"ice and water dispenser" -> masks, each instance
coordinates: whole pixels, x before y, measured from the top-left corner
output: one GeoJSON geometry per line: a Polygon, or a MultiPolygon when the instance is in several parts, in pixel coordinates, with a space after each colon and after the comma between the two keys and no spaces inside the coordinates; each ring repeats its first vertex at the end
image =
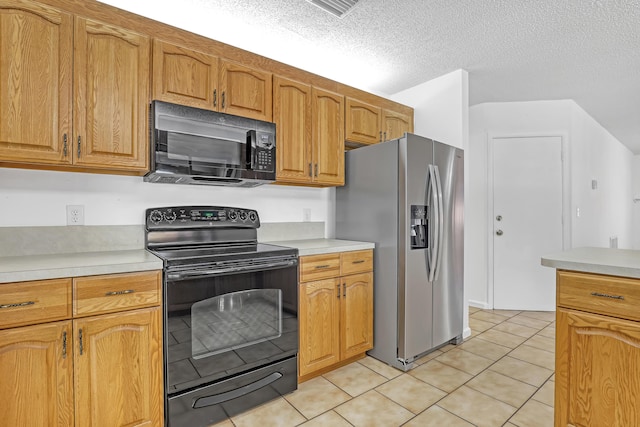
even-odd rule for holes
{"type": "Polygon", "coordinates": [[[411,205],[410,216],[411,214],[410,223],[411,249],[423,249],[428,248],[428,206],[424,205],[411,205]]]}

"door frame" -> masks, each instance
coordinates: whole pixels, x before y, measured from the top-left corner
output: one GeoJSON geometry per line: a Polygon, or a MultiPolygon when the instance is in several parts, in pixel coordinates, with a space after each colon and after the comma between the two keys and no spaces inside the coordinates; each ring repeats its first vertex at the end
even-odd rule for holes
{"type": "Polygon", "coordinates": [[[499,139],[550,137],[559,137],[561,141],[562,196],[562,249],[565,250],[571,247],[571,231],[572,227],[571,205],[571,180],[569,156],[569,137],[567,132],[561,131],[543,132],[487,133],[487,203],[486,208],[487,264],[487,309],[494,309],[494,255],[493,232],[494,224],[493,220],[494,214],[493,210],[494,198],[494,181],[493,177],[494,167],[493,157],[494,151],[494,140],[499,139]]]}

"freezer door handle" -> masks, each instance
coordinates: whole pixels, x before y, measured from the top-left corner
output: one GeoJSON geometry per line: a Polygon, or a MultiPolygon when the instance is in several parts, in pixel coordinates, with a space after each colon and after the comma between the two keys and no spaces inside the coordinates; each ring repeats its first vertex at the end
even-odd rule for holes
{"type": "MultiPolygon", "coordinates": [[[[437,223],[439,220],[437,206],[437,192],[434,166],[430,164],[428,167],[427,203],[430,203],[429,210],[433,219],[433,230],[436,232],[430,233],[433,238],[433,244],[429,245],[427,252],[428,260],[428,279],[430,283],[434,280],[438,248],[437,223]]],[[[429,221],[430,222],[429,226],[431,229],[431,217],[429,221]]]]}
{"type": "Polygon", "coordinates": [[[437,229],[437,241],[435,250],[436,254],[435,275],[434,280],[437,280],[439,276],[440,267],[442,260],[442,254],[444,243],[444,207],[442,186],[439,169],[435,164],[434,169],[436,182],[437,196],[436,194],[437,202],[437,206],[438,218],[436,223],[437,229]]]}

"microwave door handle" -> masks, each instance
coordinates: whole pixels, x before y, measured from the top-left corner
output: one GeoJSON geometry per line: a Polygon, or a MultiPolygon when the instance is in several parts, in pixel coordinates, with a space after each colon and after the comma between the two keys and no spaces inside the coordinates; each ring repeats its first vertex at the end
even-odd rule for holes
{"type": "Polygon", "coordinates": [[[257,132],[254,130],[250,130],[247,132],[246,143],[246,163],[247,169],[252,170],[256,170],[256,152],[257,132]]]}

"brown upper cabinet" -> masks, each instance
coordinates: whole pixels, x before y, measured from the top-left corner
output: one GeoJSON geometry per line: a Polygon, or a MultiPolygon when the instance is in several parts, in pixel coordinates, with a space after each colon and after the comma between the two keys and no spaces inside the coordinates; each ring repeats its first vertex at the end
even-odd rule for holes
{"type": "Polygon", "coordinates": [[[255,69],[211,55],[158,40],[154,40],[153,57],[153,99],[154,99],[268,121],[272,121],[272,73],[255,69]]]}
{"type": "Polygon", "coordinates": [[[0,162],[13,162],[62,166],[71,169],[78,166],[85,170],[110,170],[119,173],[143,174],[147,168],[146,113],[148,96],[150,43],[148,38],[125,29],[80,17],[75,17],[75,27],[72,15],[48,6],[25,0],[5,0],[0,8],[2,23],[0,27],[2,65],[0,71],[0,162]]]}
{"type": "Polygon", "coordinates": [[[344,185],[344,123],[343,119],[344,105],[343,97],[338,94],[278,76],[274,76],[274,119],[277,129],[277,183],[304,184],[318,186],[329,186],[344,185]]]}
{"type": "Polygon", "coordinates": [[[405,132],[413,132],[413,120],[412,116],[374,105],[347,96],[346,101],[346,140],[352,142],[364,144],[373,144],[401,137],[405,132]]]}

